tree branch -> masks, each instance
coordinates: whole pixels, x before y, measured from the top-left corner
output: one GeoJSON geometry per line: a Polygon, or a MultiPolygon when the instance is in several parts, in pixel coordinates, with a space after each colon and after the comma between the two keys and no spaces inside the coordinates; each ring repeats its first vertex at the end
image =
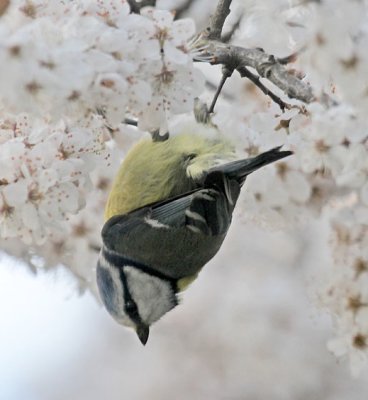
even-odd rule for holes
{"type": "Polygon", "coordinates": [[[210,20],[209,26],[207,29],[207,39],[212,40],[220,40],[223,27],[226,19],[230,12],[230,7],[232,0],[219,0],[219,1],[214,14],[210,20]]]}
{"type": "Polygon", "coordinates": [[[226,66],[223,66],[222,71],[222,78],[219,85],[218,86],[208,112],[209,114],[213,113],[215,105],[217,101],[219,94],[220,94],[223,87],[223,86],[228,78],[232,76],[233,70],[229,70],[226,66]]]}
{"type": "MultiPolygon", "coordinates": [[[[221,64],[232,70],[244,67],[251,67],[255,69],[260,77],[264,77],[281,89],[290,98],[294,98],[304,102],[308,103],[314,100],[314,96],[311,87],[302,81],[297,77],[289,73],[283,64],[280,63],[273,55],[269,55],[261,49],[249,49],[222,43],[218,41],[206,41],[206,38],[202,36],[197,41],[197,47],[201,47],[200,54],[194,58],[198,61],[208,61],[212,64],[221,64]]],[[[281,62],[286,62],[282,58],[281,62]]]]}
{"type": "Polygon", "coordinates": [[[260,77],[254,74],[245,67],[241,67],[237,69],[241,77],[245,77],[252,81],[262,92],[268,96],[277,104],[278,104],[282,111],[286,110],[284,109],[291,107],[287,104],[270,90],[265,86],[263,84],[260,80],[260,77]]]}

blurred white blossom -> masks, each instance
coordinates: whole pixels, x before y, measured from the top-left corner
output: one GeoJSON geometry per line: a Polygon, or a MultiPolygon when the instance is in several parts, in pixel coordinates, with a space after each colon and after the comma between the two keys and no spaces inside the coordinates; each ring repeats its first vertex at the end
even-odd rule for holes
{"type": "Polygon", "coordinates": [[[95,166],[97,161],[102,163],[107,154],[104,143],[104,130],[102,120],[96,118],[86,119],[76,127],[69,126],[63,121],[52,125],[49,120],[33,119],[27,114],[21,114],[14,116],[9,114],[7,118],[0,121],[0,134],[4,141],[0,147],[0,154],[1,166],[0,170],[1,224],[1,237],[6,238],[19,237],[28,244],[44,242],[49,235],[65,230],[68,216],[75,213],[84,205],[85,199],[83,190],[87,190],[91,187],[89,174],[95,166]],[[4,129],[6,135],[1,134],[4,129]]]}
{"type": "Polygon", "coordinates": [[[173,22],[173,13],[146,8],[141,16],[130,14],[127,1],[86,1],[72,3],[66,2],[32,2],[19,0],[14,1],[8,15],[2,19],[0,45],[0,84],[2,88],[0,100],[6,108],[15,112],[27,111],[37,115],[49,114],[51,118],[58,119],[67,114],[79,118],[91,110],[102,109],[109,125],[116,128],[124,119],[125,112],[129,109],[131,114],[144,118],[143,127],[154,129],[167,126],[167,119],[173,115],[188,111],[192,108],[193,100],[203,90],[203,76],[195,69],[186,42],[195,33],[194,22],[188,19],[173,22]]]}
{"type": "Polygon", "coordinates": [[[368,352],[368,285],[368,254],[367,250],[368,240],[368,225],[359,217],[352,206],[357,202],[357,197],[351,196],[346,198],[331,210],[331,231],[330,235],[331,251],[335,262],[330,268],[325,279],[321,285],[319,300],[321,306],[329,310],[333,316],[336,327],[336,337],[328,342],[328,348],[338,357],[344,356],[349,358],[352,375],[358,376],[366,363],[368,352]]]}

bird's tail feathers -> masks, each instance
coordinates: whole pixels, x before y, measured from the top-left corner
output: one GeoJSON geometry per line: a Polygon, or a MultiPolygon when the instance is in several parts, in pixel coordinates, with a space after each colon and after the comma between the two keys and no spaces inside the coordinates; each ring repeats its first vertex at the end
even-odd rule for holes
{"type": "Polygon", "coordinates": [[[235,161],[216,167],[217,170],[221,170],[224,174],[230,178],[238,180],[239,183],[243,183],[246,177],[250,174],[258,169],[271,163],[279,160],[292,154],[292,151],[281,151],[282,146],[278,146],[268,151],[262,153],[257,156],[251,158],[240,160],[235,161]]]}

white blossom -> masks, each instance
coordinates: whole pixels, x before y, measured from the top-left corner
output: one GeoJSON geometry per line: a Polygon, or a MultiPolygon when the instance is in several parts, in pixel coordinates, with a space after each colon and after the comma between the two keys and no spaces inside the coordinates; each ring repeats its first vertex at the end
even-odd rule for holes
{"type": "Polygon", "coordinates": [[[94,121],[95,127],[91,121],[86,120],[85,124],[89,128],[67,126],[63,121],[52,126],[48,120],[35,120],[33,124],[28,115],[24,114],[14,118],[10,116],[1,126],[13,126],[12,135],[7,135],[7,140],[0,146],[2,169],[0,191],[2,199],[1,215],[2,225],[1,237],[8,238],[19,236],[28,243],[33,239],[37,243],[43,242],[49,233],[65,229],[68,215],[77,212],[83,205],[82,189],[89,187],[89,174],[95,166],[96,161],[101,162],[105,154],[102,123],[97,120],[94,121]],[[99,129],[101,133],[96,134],[95,129],[99,129]]]}
{"type": "Polygon", "coordinates": [[[200,73],[194,69],[187,42],[195,32],[193,20],[173,21],[173,14],[167,11],[147,9],[140,15],[129,14],[129,7],[127,1],[102,1],[94,2],[86,0],[79,3],[59,3],[54,5],[41,2],[33,3],[18,1],[18,7],[12,7],[9,18],[4,21],[0,44],[0,82],[2,89],[0,99],[7,108],[15,112],[26,111],[40,115],[47,113],[55,120],[60,119],[65,114],[72,115],[77,119],[89,112],[98,109],[103,111],[109,126],[116,127],[123,121],[127,107],[138,116],[152,103],[152,109],[159,107],[158,117],[154,112],[144,114],[145,123],[156,129],[174,114],[182,113],[190,110],[193,100],[202,90],[200,73]],[[178,80],[185,80],[182,98],[178,98],[178,80]],[[22,23],[15,27],[11,23],[17,15],[22,23]],[[31,18],[24,18],[24,14],[31,14],[31,18]],[[161,106],[161,101],[165,101],[165,106],[161,106]]]}

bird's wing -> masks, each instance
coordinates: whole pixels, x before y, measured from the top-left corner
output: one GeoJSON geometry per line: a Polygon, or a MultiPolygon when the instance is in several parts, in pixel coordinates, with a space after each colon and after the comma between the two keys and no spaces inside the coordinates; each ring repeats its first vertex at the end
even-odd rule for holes
{"type": "Polygon", "coordinates": [[[131,231],[137,229],[148,230],[166,229],[170,228],[175,229],[186,228],[197,234],[213,235],[217,235],[225,233],[230,225],[232,212],[240,190],[239,186],[235,181],[231,181],[224,176],[221,172],[216,172],[207,176],[205,187],[201,188],[161,202],[154,203],[139,209],[123,215],[114,216],[107,221],[102,231],[102,236],[105,240],[112,233],[121,237],[131,231]]]}
{"type": "Polygon", "coordinates": [[[140,226],[144,226],[148,229],[149,227],[157,229],[167,227],[182,226],[185,221],[185,211],[190,205],[192,199],[193,193],[189,193],[177,198],[162,202],[158,202],[152,204],[122,215],[117,215],[109,219],[105,224],[102,231],[103,239],[111,230],[111,228],[118,229],[120,234],[122,235],[140,226]]]}
{"type": "Polygon", "coordinates": [[[229,194],[236,200],[241,186],[235,181],[230,182],[222,173],[217,172],[210,178],[206,179],[206,186],[170,199],[152,204],[123,215],[114,216],[107,221],[102,231],[102,236],[105,250],[109,250],[116,254],[120,261],[114,261],[120,265],[142,265],[149,266],[156,271],[176,279],[194,275],[214,256],[221,246],[231,222],[232,213],[235,203],[231,204],[228,200],[229,194]]]}

